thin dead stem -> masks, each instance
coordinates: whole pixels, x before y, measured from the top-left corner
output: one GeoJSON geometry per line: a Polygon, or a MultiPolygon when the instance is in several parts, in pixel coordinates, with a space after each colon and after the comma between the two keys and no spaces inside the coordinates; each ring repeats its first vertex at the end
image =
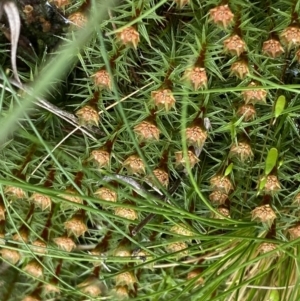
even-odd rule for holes
{"type": "Polygon", "coordinates": [[[16,58],[18,43],[20,34],[21,22],[18,9],[15,3],[11,1],[5,1],[4,3],[0,4],[0,19],[3,11],[6,13],[10,29],[9,35],[8,37],[11,43],[11,63],[14,76],[17,82],[21,85],[21,82],[17,71],[16,58]]]}

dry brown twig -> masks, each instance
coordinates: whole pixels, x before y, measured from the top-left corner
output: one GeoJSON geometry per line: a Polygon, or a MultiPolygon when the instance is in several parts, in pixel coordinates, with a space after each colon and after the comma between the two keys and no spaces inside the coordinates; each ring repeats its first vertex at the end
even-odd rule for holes
{"type": "Polygon", "coordinates": [[[19,78],[17,70],[16,57],[17,49],[20,33],[21,23],[18,9],[15,3],[11,1],[5,1],[1,3],[0,4],[0,20],[3,13],[4,11],[6,15],[9,23],[10,31],[9,38],[11,42],[11,63],[13,71],[14,76],[16,80],[20,85],[21,83],[20,78],[19,78]]]}

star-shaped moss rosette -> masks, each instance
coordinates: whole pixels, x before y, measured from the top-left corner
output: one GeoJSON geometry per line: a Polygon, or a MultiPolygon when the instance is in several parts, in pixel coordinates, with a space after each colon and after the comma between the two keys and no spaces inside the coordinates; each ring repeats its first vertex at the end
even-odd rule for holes
{"type": "Polygon", "coordinates": [[[299,198],[298,168],[300,143],[298,114],[300,102],[298,93],[299,33],[298,5],[291,1],[218,1],[214,0],[192,1],[100,1],[18,1],[17,12],[21,21],[21,32],[18,44],[9,24],[15,18],[6,13],[1,1],[2,18],[0,52],[1,148],[0,152],[2,193],[0,199],[0,284],[0,300],[40,300],[57,299],[67,300],[118,299],[151,300],[300,300],[298,281],[299,198]],[[7,44],[17,46],[17,69],[12,72],[11,51],[7,51],[7,44]]]}

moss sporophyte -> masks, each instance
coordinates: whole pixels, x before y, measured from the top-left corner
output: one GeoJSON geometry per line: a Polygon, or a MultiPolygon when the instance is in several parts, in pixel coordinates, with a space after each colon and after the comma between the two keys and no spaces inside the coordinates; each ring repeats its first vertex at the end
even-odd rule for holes
{"type": "Polygon", "coordinates": [[[76,0],[2,0],[0,4],[0,188],[0,300],[10,301],[71,300],[157,300],[188,301],[279,300],[300,301],[298,267],[300,227],[299,222],[299,147],[299,91],[300,33],[299,1],[181,0],[110,0],[106,1],[76,0]]]}

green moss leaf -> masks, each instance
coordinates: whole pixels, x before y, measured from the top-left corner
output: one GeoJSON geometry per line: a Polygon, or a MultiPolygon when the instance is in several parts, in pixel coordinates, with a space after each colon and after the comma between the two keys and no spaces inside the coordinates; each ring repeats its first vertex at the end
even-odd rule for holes
{"type": "Polygon", "coordinates": [[[229,164],[229,165],[226,169],[224,175],[225,176],[227,176],[232,172],[233,168],[233,163],[229,164]]]}
{"type": "Polygon", "coordinates": [[[275,118],[278,118],[282,113],[284,109],[286,103],[286,99],[284,95],[280,95],[277,100],[275,106],[275,118]]]}
{"type": "Polygon", "coordinates": [[[278,157],[278,152],[276,148],[271,148],[268,153],[266,161],[265,170],[265,175],[271,174],[270,173],[276,165],[278,157]]]}

